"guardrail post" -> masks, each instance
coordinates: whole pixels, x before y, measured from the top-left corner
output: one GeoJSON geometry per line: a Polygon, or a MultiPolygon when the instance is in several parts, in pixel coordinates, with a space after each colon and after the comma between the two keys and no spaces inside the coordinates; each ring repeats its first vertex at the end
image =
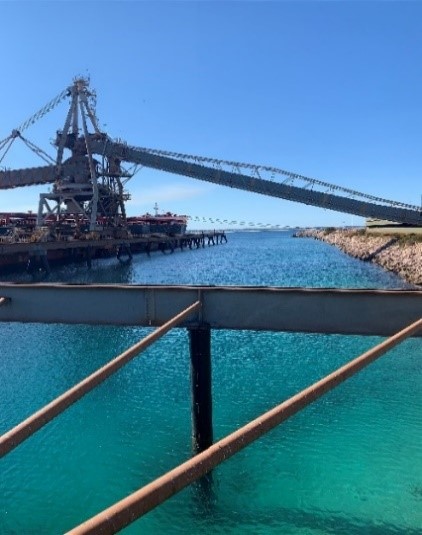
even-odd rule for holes
{"type": "Polygon", "coordinates": [[[208,324],[200,324],[189,328],[188,327],[190,342],[191,382],[192,402],[192,434],[193,448],[196,453],[200,453],[213,444],[212,409],[211,352],[211,330],[208,324]]]}

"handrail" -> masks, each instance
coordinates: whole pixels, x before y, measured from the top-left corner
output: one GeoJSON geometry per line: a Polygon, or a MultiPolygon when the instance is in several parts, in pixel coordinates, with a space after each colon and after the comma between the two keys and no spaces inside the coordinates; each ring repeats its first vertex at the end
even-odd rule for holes
{"type": "Polygon", "coordinates": [[[422,329],[422,317],[394,335],[300,392],[214,444],[204,451],[191,459],[183,463],[137,491],[99,513],[95,516],[69,531],[66,535],[113,534],[119,531],[181,490],[248,445],[334,388],[374,361],[379,357],[406,339],[422,329]]]}
{"type": "Polygon", "coordinates": [[[0,437],[0,458],[8,453],[46,424],[62,412],[129,362],[140,353],[178,324],[200,307],[200,301],[197,301],[175,316],[137,343],[55,399],[0,437]]]}

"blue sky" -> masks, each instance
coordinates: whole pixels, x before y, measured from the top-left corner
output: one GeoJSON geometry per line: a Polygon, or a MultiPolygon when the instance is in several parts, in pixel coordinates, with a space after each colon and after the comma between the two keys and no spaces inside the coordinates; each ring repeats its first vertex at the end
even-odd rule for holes
{"type": "MultiPolygon", "coordinates": [[[[112,138],[120,137],[132,145],[278,167],[371,194],[420,205],[422,190],[422,66],[422,2],[257,2],[142,2],[0,1],[2,65],[2,83],[0,89],[0,140],[79,76],[90,76],[92,88],[97,91],[97,113],[101,126],[112,138]]],[[[155,201],[165,210],[201,217],[295,226],[360,224],[359,218],[144,169],[126,185],[133,197],[128,206],[129,215],[151,211],[155,201]]],[[[62,128],[67,110],[66,101],[25,132],[27,138],[53,153],[50,143],[57,129],[62,128]]],[[[47,188],[32,187],[0,193],[1,211],[37,209],[38,194],[47,188]]],[[[42,164],[20,145],[13,148],[1,165],[16,168],[42,164]]]]}

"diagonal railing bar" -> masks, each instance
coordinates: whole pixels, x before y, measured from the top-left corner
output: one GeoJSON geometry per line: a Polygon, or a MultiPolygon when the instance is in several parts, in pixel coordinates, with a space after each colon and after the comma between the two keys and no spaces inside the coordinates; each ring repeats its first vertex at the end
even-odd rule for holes
{"type": "Polygon", "coordinates": [[[404,340],[422,329],[422,317],[394,335],[300,392],[214,444],[204,451],[165,474],[154,481],[106,509],[68,532],[67,535],[99,535],[116,533],[178,492],[206,474],[215,467],[275,427],[312,403],[371,363],[404,340]]]}
{"type": "Polygon", "coordinates": [[[99,369],[49,403],[0,437],[0,457],[4,456],[46,424],[90,391],[103,382],[174,327],[178,325],[200,307],[200,301],[197,301],[175,316],[141,340],[99,369]]]}

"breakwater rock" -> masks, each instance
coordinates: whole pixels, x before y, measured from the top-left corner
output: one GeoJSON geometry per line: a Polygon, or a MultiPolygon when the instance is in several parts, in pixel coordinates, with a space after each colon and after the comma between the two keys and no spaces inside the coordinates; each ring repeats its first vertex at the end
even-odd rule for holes
{"type": "Polygon", "coordinates": [[[315,229],[306,229],[297,233],[295,237],[307,237],[321,240],[337,247],[350,256],[366,261],[371,261],[381,266],[385,269],[394,272],[408,282],[417,285],[422,285],[422,240],[411,236],[385,235],[376,236],[368,234],[363,230],[328,229],[323,230],[315,229]]]}

